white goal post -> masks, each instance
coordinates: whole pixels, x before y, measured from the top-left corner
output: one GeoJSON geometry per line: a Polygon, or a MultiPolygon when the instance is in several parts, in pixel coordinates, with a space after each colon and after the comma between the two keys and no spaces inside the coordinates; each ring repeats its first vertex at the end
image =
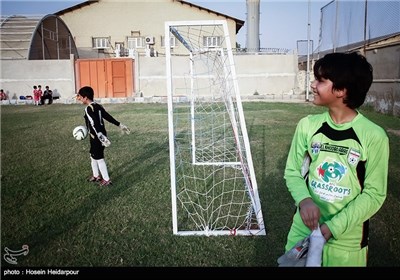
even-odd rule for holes
{"type": "Polygon", "coordinates": [[[173,235],[262,235],[266,234],[245,121],[236,74],[227,22],[223,20],[207,20],[205,21],[173,21],[165,23],[165,41],[168,106],[168,116],[172,209],[173,235]]]}

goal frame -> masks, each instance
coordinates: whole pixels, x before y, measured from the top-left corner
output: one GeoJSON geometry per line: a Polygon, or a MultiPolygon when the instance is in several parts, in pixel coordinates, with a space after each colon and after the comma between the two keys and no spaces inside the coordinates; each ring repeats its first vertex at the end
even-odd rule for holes
{"type": "MultiPolygon", "coordinates": [[[[172,226],[174,235],[242,235],[264,235],[266,234],[259,195],[250,147],[249,137],[248,136],[236,74],[231,44],[229,37],[229,32],[226,20],[199,20],[197,21],[169,21],[165,22],[165,48],[168,110],[169,149],[170,161],[170,170],[172,209],[172,226]],[[177,208],[176,175],[176,159],[174,123],[174,102],[175,100],[173,87],[174,79],[172,69],[172,59],[170,41],[170,37],[173,36],[185,46],[187,50],[191,53],[191,47],[185,40],[173,31],[173,27],[188,26],[202,26],[205,25],[221,25],[225,35],[225,50],[228,57],[230,66],[229,70],[231,75],[234,77],[232,81],[235,94],[235,102],[240,122],[233,122],[232,129],[237,132],[238,128],[234,126],[239,123],[241,134],[243,141],[246,161],[249,177],[245,177],[248,190],[253,195],[249,195],[253,209],[259,228],[255,229],[241,229],[219,230],[206,229],[202,230],[192,230],[188,231],[179,229],[177,208]]],[[[238,164],[241,162],[229,163],[216,163],[198,162],[195,157],[195,152],[196,146],[193,145],[193,153],[192,164],[196,165],[213,164],[219,165],[222,164],[238,164]]],[[[191,119],[192,135],[192,141],[195,143],[194,115],[191,119]]],[[[236,142],[240,145],[240,140],[236,142]]],[[[232,103],[232,100],[227,101],[232,103]]],[[[236,138],[238,133],[235,133],[236,138]]]]}

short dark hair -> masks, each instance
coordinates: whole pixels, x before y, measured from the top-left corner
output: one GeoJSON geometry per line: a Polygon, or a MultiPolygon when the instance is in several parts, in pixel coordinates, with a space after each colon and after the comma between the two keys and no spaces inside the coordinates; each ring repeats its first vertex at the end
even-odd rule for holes
{"type": "Polygon", "coordinates": [[[78,94],[83,97],[87,97],[89,100],[93,100],[94,96],[94,92],[93,88],[92,88],[89,86],[85,86],[83,87],[79,90],[78,94]]]}
{"type": "Polygon", "coordinates": [[[359,107],[364,103],[365,99],[373,80],[373,68],[366,58],[359,53],[355,52],[350,53],[331,53],[326,55],[315,63],[313,71],[316,79],[320,80],[321,78],[328,79],[333,82],[333,89],[340,90],[346,89],[347,94],[343,101],[349,108],[355,109],[359,107]]]}

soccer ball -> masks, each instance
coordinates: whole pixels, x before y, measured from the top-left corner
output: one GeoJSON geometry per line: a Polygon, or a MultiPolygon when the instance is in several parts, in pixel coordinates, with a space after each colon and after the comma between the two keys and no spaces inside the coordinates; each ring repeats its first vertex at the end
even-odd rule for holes
{"type": "Polygon", "coordinates": [[[82,140],[86,138],[88,134],[88,131],[86,127],[81,125],[76,127],[73,130],[73,137],[77,140],[82,140]]]}

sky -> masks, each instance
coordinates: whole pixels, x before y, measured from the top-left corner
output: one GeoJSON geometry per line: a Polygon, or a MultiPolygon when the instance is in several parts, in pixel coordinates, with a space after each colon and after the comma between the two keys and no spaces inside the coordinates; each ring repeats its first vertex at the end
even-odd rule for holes
{"type": "MultiPolygon", "coordinates": [[[[260,48],[285,48],[291,50],[296,50],[299,40],[307,41],[309,39],[313,41],[313,49],[317,47],[318,43],[320,23],[320,11],[322,7],[328,4],[332,0],[260,0],[260,48]]],[[[16,14],[29,15],[44,15],[49,14],[86,1],[66,0],[49,0],[45,1],[33,0],[0,0],[1,4],[1,15],[11,15],[16,14]]],[[[246,21],[247,19],[246,4],[246,0],[188,0],[188,2],[246,21]]],[[[242,47],[246,46],[247,25],[245,24],[240,30],[237,36],[237,41],[242,47]]]]}

